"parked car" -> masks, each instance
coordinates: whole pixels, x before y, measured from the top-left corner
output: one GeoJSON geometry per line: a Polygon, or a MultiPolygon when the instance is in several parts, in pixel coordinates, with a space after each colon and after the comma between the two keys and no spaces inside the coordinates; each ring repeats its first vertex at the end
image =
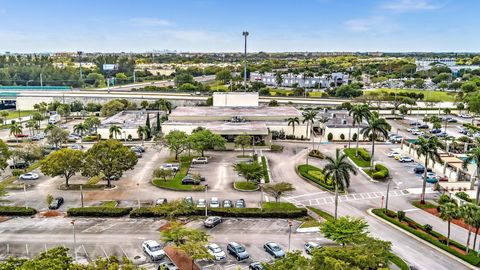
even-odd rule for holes
{"type": "Polygon", "coordinates": [[[419,129],[427,129],[430,127],[426,124],[424,124],[416,127],[419,129]]]}
{"type": "Polygon", "coordinates": [[[198,185],[200,184],[200,180],[193,178],[191,175],[187,174],[182,180],[182,185],[198,185]]]}
{"type": "Polygon", "coordinates": [[[447,121],[449,123],[456,123],[459,121],[457,119],[453,118],[448,118],[447,121]]]}
{"type": "Polygon", "coordinates": [[[411,133],[413,134],[411,135],[415,135],[420,136],[426,134],[422,131],[415,131],[411,133]]]}
{"type": "Polygon", "coordinates": [[[171,170],[175,172],[176,172],[180,169],[180,165],[177,163],[170,163],[168,164],[163,164],[161,167],[161,169],[167,170],[171,170]]]}
{"type": "Polygon", "coordinates": [[[62,197],[56,197],[49,206],[49,209],[54,210],[59,209],[64,202],[64,198],[62,197]]]}
{"type": "Polygon", "coordinates": [[[408,128],[407,130],[408,132],[412,132],[419,131],[418,128],[414,128],[416,127],[412,128],[408,128]]]}
{"type": "Polygon", "coordinates": [[[228,253],[232,255],[234,257],[239,261],[245,260],[249,258],[249,255],[244,246],[238,243],[234,242],[231,242],[227,244],[227,249],[228,253]]]}
{"type": "Polygon", "coordinates": [[[142,248],[149,258],[153,261],[159,260],[164,258],[166,254],[158,242],[154,240],[147,240],[142,243],[142,248]]]}
{"type": "Polygon", "coordinates": [[[82,146],[78,144],[73,144],[69,146],[70,149],[77,150],[82,150],[83,146],[82,146]]]}
{"type": "Polygon", "coordinates": [[[27,172],[29,173],[22,174],[19,178],[22,180],[37,180],[39,177],[39,175],[35,173],[31,172],[27,172]]]}
{"type": "Polygon", "coordinates": [[[210,208],[218,208],[220,207],[220,203],[218,198],[216,197],[212,197],[211,201],[210,202],[210,208]]]}
{"type": "Polygon", "coordinates": [[[275,258],[280,258],[285,256],[285,252],[284,251],[277,243],[273,242],[268,242],[264,244],[264,250],[275,258]]]}
{"type": "Polygon", "coordinates": [[[155,205],[158,205],[167,204],[168,200],[165,198],[160,198],[155,201],[155,205]]]}
{"type": "Polygon", "coordinates": [[[204,222],[204,226],[208,228],[212,228],[219,224],[223,222],[222,218],[218,216],[209,216],[204,222]]]}
{"type": "Polygon", "coordinates": [[[226,259],[226,255],[224,251],[220,248],[220,246],[214,243],[211,243],[206,246],[206,247],[209,253],[213,256],[216,261],[220,261],[226,259]]]}
{"type": "Polygon", "coordinates": [[[467,135],[468,134],[468,130],[463,127],[458,127],[458,131],[460,134],[467,135]]]}
{"type": "Polygon", "coordinates": [[[411,157],[405,156],[401,156],[399,160],[401,162],[412,162],[414,161],[411,157]]]}
{"type": "Polygon", "coordinates": [[[230,200],[224,200],[222,205],[224,209],[225,208],[230,208],[234,205],[232,205],[232,201],[230,200]]]}
{"type": "Polygon", "coordinates": [[[67,137],[68,142],[69,141],[75,141],[79,139],[79,137],[71,134],[67,137]]]}
{"type": "Polygon", "coordinates": [[[426,177],[426,182],[430,183],[434,183],[438,182],[438,180],[437,175],[433,172],[427,172],[426,177]]]}
{"type": "Polygon", "coordinates": [[[440,177],[442,176],[439,176],[437,177],[438,181],[443,182],[444,182],[448,181],[448,177],[444,176],[440,177]]]}
{"type": "Polygon", "coordinates": [[[145,152],[145,150],[144,146],[139,145],[135,145],[135,146],[130,147],[133,148],[140,150],[141,152],[145,152]]]}
{"type": "Polygon", "coordinates": [[[437,134],[442,132],[441,129],[433,129],[428,132],[432,134],[437,134]]]}
{"type": "Polygon", "coordinates": [[[422,124],[419,122],[410,122],[409,125],[412,126],[417,126],[422,124]]]}
{"type": "Polygon", "coordinates": [[[436,136],[439,137],[443,137],[441,138],[446,137],[448,136],[448,134],[444,132],[439,132],[441,133],[437,133],[436,136]]]}
{"type": "Polygon", "coordinates": [[[200,157],[192,159],[192,164],[208,164],[208,158],[206,157],[200,157]]]}
{"type": "Polygon", "coordinates": [[[246,207],[245,202],[245,200],[243,199],[238,199],[236,202],[235,207],[238,208],[244,208],[246,207]]]}
{"type": "Polygon", "coordinates": [[[11,170],[12,169],[25,169],[30,165],[26,162],[16,162],[14,163],[9,166],[11,170]]]}
{"type": "Polygon", "coordinates": [[[187,204],[193,205],[193,198],[191,197],[185,197],[184,200],[187,204]]]}
{"type": "Polygon", "coordinates": [[[172,262],[163,262],[159,264],[158,269],[159,270],[179,270],[179,268],[172,262]]]}
{"type": "Polygon", "coordinates": [[[396,135],[392,136],[389,140],[390,142],[395,143],[401,143],[401,142],[404,138],[404,137],[399,135],[396,135]]]}
{"type": "Polygon", "coordinates": [[[471,115],[467,114],[460,114],[459,116],[462,118],[471,118],[471,115]]]}
{"type": "Polygon", "coordinates": [[[207,207],[206,206],[206,200],[204,199],[199,199],[197,203],[196,207],[203,208],[207,207]]]}
{"type": "Polygon", "coordinates": [[[314,249],[319,248],[321,248],[320,244],[313,242],[307,242],[304,246],[305,252],[310,255],[314,249]]]}
{"type": "Polygon", "coordinates": [[[249,270],[263,270],[265,269],[260,262],[254,262],[249,265],[249,270]]]}

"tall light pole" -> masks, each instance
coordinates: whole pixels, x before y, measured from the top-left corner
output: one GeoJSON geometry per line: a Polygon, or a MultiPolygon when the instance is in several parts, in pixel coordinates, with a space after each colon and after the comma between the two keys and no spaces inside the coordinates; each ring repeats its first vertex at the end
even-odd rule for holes
{"type": "Polygon", "coordinates": [[[247,38],[249,34],[249,32],[245,31],[241,34],[244,36],[244,70],[244,88],[246,91],[247,87],[247,38]]]}
{"type": "Polygon", "coordinates": [[[82,51],[78,51],[77,54],[78,54],[79,68],[79,78],[81,81],[83,77],[82,72],[82,62],[81,57],[83,53],[82,51]]]}
{"type": "Polygon", "coordinates": [[[73,243],[74,251],[75,261],[78,261],[77,253],[76,244],[75,226],[75,220],[72,220],[71,223],[73,227],[73,243]]]}
{"type": "Polygon", "coordinates": [[[208,217],[208,213],[207,202],[207,198],[208,184],[206,184],[205,187],[205,217],[208,217]]]}
{"type": "Polygon", "coordinates": [[[43,75],[44,74],[40,73],[40,86],[43,87],[43,75]]]}
{"type": "Polygon", "coordinates": [[[291,242],[291,231],[292,225],[293,225],[291,220],[289,220],[288,223],[289,228],[288,243],[288,252],[290,252],[291,242]]]}

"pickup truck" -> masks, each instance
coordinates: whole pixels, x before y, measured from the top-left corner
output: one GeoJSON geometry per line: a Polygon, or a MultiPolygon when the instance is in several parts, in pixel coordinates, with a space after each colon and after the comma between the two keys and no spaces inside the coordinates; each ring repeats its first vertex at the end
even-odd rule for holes
{"type": "Polygon", "coordinates": [[[163,164],[161,167],[161,169],[167,170],[171,170],[175,172],[176,172],[180,169],[180,165],[177,163],[171,163],[169,164],[163,164]]]}
{"type": "Polygon", "coordinates": [[[192,159],[192,164],[208,164],[208,158],[206,157],[200,157],[192,159]]]}

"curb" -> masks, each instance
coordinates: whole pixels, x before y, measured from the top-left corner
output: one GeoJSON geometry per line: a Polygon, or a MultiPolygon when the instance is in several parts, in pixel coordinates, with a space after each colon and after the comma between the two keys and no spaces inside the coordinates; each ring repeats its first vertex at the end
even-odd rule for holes
{"type": "Polygon", "coordinates": [[[366,167],[359,167],[356,163],[352,161],[348,155],[342,150],[342,153],[347,156],[347,157],[350,163],[362,174],[367,178],[367,180],[373,183],[378,183],[379,181],[372,179],[367,173],[363,171],[364,168],[368,168],[366,167]]]}
{"type": "Polygon", "coordinates": [[[378,220],[405,234],[414,239],[432,248],[446,256],[462,264],[470,269],[480,269],[474,266],[473,266],[467,262],[464,261],[444,250],[420,238],[401,228],[400,228],[384,219],[376,215],[372,212],[373,208],[366,209],[368,214],[378,220]]]}

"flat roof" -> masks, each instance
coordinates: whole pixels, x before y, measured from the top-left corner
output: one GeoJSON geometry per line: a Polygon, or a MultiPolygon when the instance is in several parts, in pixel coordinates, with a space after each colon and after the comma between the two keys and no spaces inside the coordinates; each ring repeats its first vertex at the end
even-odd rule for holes
{"type": "Polygon", "coordinates": [[[186,117],[190,116],[195,117],[222,116],[231,117],[235,116],[244,117],[267,116],[276,116],[288,118],[289,117],[301,117],[302,115],[300,111],[293,107],[288,106],[268,107],[264,106],[254,107],[216,107],[212,106],[208,107],[195,107],[178,107],[171,112],[170,117],[186,117]]]}
{"type": "Polygon", "coordinates": [[[193,122],[175,121],[167,121],[162,124],[162,126],[180,126],[203,127],[215,133],[222,135],[236,135],[245,133],[249,135],[267,135],[269,134],[267,126],[265,122],[259,122],[255,121],[251,122],[241,122],[237,123],[222,121],[198,121],[193,122]]]}
{"type": "MultiPolygon", "coordinates": [[[[112,125],[118,125],[123,127],[121,128],[136,128],[142,126],[146,124],[147,114],[149,115],[151,127],[155,125],[158,111],[146,111],[142,110],[140,111],[123,111],[116,114],[102,121],[102,122],[99,128],[106,128],[112,125]]],[[[161,117],[164,113],[163,111],[159,111],[161,117]]]]}

